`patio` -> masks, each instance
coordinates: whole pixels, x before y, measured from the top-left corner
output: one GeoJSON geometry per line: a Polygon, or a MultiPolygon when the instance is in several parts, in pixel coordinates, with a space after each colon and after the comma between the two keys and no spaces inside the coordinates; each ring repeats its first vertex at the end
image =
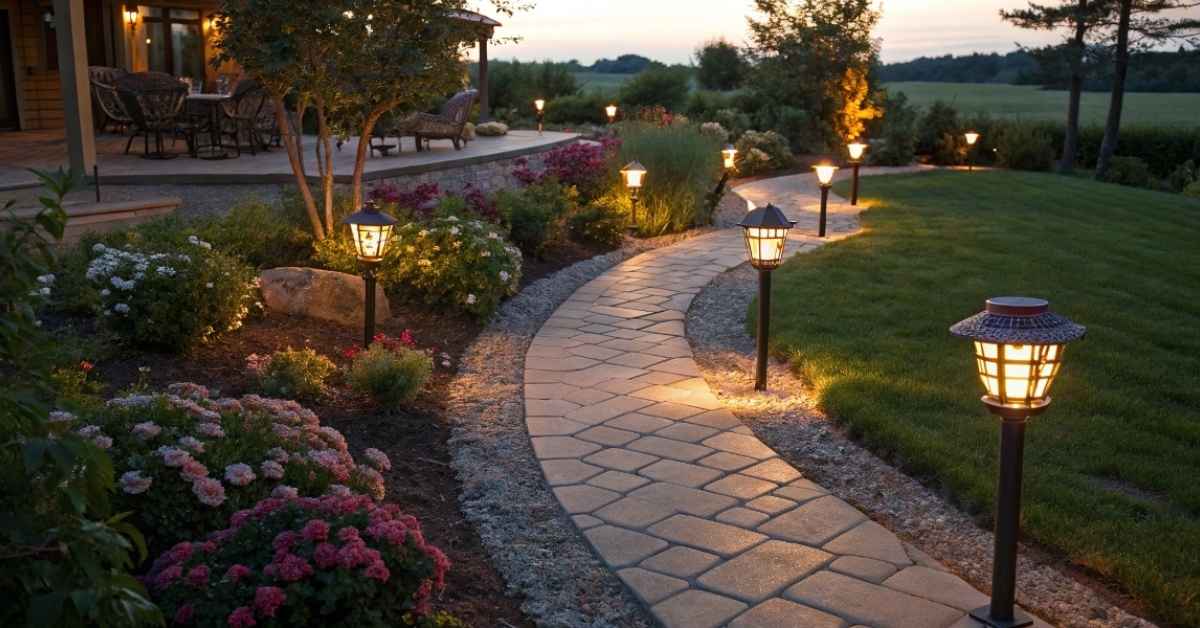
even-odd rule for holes
{"type": "MultiPolygon", "coordinates": [[[[128,136],[106,133],[96,135],[96,160],[102,185],[207,184],[254,184],[287,183],[294,180],[286,152],[282,147],[252,155],[245,151],[237,158],[216,161],[190,158],[182,141],[169,149],[180,154],[178,158],[167,160],[142,159],[140,141],[136,139],[129,155],[122,154],[128,136]]],[[[372,180],[417,174],[512,158],[540,152],[576,140],[577,134],[515,130],[502,137],[480,137],[470,142],[461,150],[454,150],[449,140],[432,140],[428,150],[417,153],[412,138],[403,138],[400,152],[384,156],[375,153],[367,162],[365,180],[372,180]]],[[[67,143],[63,130],[44,130],[0,134],[0,191],[36,186],[36,179],[28,168],[55,168],[67,162],[67,143]]],[[[350,139],[333,155],[335,180],[349,183],[353,171],[357,140],[350,139]]],[[[304,157],[308,174],[316,177],[315,137],[307,135],[304,139],[304,157]]],[[[388,138],[388,143],[394,143],[396,138],[388,138]]]]}

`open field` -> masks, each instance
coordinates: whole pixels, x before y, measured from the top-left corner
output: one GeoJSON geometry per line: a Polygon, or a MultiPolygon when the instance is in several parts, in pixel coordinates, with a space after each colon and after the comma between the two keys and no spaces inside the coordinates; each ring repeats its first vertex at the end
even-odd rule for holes
{"type": "MultiPolygon", "coordinates": [[[[984,113],[999,117],[1038,120],[1042,119],[1065,120],[1068,91],[1045,91],[1033,86],[988,84],[914,82],[898,82],[885,84],[889,91],[906,93],[911,102],[919,106],[927,106],[938,100],[952,104],[964,115],[984,113]]],[[[1200,127],[1200,94],[1127,93],[1122,122],[1126,126],[1136,125],[1184,127],[1200,127]]],[[[1084,125],[1103,125],[1107,115],[1109,96],[1108,92],[1085,92],[1082,99],[1081,120],[1084,125]]]]}
{"type": "Polygon", "coordinates": [[[633,74],[597,73],[593,72],[578,72],[573,75],[583,91],[597,91],[614,92],[620,89],[623,84],[634,76],[633,74]]]}
{"type": "Polygon", "coordinates": [[[981,393],[969,343],[949,336],[948,326],[981,309],[986,297],[1016,294],[1049,298],[1057,311],[1089,327],[1088,338],[1069,347],[1051,410],[1031,422],[1026,450],[1024,526],[1026,537],[1064,554],[1078,564],[1116,580],[1160,618],[1177,625],[1200,626],[1200,404],[1200,247],[1200,200],[1045,174],[998,171],[971,174],[959,172],[868,178],[863,193],[871,208],[863,217],[864,233],[790,261],[776,276],[773,344],[813,386],[822,407],[871,447],[919,476],[934,478],[973,512],[991,513],[997,468],[998,424],[978,400],[981,393]]]}

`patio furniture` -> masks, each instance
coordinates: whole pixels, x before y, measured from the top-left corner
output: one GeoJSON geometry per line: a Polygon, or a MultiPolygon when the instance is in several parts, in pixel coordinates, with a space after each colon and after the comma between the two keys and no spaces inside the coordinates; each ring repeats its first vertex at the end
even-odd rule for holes
{"type": "Polygon", "coordinates": [[[163,132],[175,134],[188,91],[186,86],[171,75],[158,72],[145,72],[126,75],[116,80],[117,92],[138,133],[144,137],[144,159],[170,159],[178,156],[164,151],[163,132]],[[149,138],[152,133],[155,139],[155,149],[152,153],[149,148],[149,138]]]}
{"type": "Polygon", "coordinates": [[[265,90],[256,81],[244,80],[239,82],[231,97],[222,103],[224,117],[222,133],[233,138],[233,146],[240,154],[242,146],[242,138],[245,137],[251,154],[256,155],[258,149],[267,149],[268,145],[264,142],[260,133],[262,112],[267,99],[265,90]]]}
{"type": "Polygon", "coordinates": [[[212,93],[195,93],[187,95],[187,101],[191,122],[191,138],[189,142],[189,150],[193,157],[209,160],[217,160],[230,158],[229,152],[222,142],[222,113],[224,105],[232,96],[212,93]],[[199,140],[206,131],[209,137],[209,145],[200,147],[199,140]]]}
{"type": "Polygon", "coordinates": [[[89,66],[89,79],[93,105],[93,113],[97,122],[96,129],[101,132],[111,123],[122,128],[127,128],[132,120],[124,110],[119,98],[113,85],[116,80],[127,73],[124,69],[102,66],[89,66]]]}
{"type": "Polygon", "coordinates": [[[439,115],[421,112],[415,113],[396,123],[395,134],[400,137],[407,136],[414,136],[418,152],[424,149],[423,142],[433,139],[450,139],[457,151],[467,142],[463,137],[463,130],[478,96],[478,90],[467,90],[455,94],[441,107],[439,115]]]}

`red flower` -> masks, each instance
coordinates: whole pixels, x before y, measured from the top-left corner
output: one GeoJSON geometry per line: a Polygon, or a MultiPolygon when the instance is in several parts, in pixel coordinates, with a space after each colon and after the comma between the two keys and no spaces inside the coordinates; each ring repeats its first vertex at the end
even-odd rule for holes
{"type": "Polygon", "coordinates": [[[81,370],[85,373],[89,373],[94,368],[94,364],[86,360],[82,360],[79,366],[81,370]]]}

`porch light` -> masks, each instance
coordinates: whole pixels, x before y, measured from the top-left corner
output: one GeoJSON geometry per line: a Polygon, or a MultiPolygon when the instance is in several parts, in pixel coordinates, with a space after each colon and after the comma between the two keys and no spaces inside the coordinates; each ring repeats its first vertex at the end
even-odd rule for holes
{"type": "Polygon", "coordinates": [[[618,111],[618,108],[616,104],[611,104],[605,107],[605,111],[609,124],[614,123],[616,119],[618,111]]]}
{"type": "Polygon", "coordinates": [[[123,9],[126,22],[131,28],[135,27],[139,14],[139,12],[136,5],[130,5],[126,4],[123,9]]]}
{"type": "Polygon", "coordinates": [[[759,271],[759,290],[757,326],[757,357],[755,390],[766,391],[771,283],[771,272],[782,264],[788,233],[795,224],[776,206],[769,204],[764,207],[754,209],[746,215],[739,225],[744,229],[745,240],[751,265],[759,271]]]}
{"type": "Polygon", "coordinates": [[[1016,577],[1024,440],[1024,434],[1029,417],[1044,412],[1050,403],[1050,389],[1061,365],[1065,344],[1084,337],[1086,328],[1050,311],[1046,300],[1021,297],[1001,297],[987,300],[985,310],[950,327],[951,334],[973,341],[976,369],[985,390],[982,400],[989,411],[1001,418],[1000,466],[996,507],[992,594],[990,604],[970,612],[971,617],[992,628],[1019,628],[1032,625],[1034,619],[1015,607],[1016,577]]]}
{"type": "Polygon", "coordinates": [[[349,225],[353,242],[362,268],[365,287],[364,346],[369,346],[375,335],[376,266],[383,260],[391,239],[394,226],[398,221],[390,215],[380,212],[374,200],[368,200],[361,210],[345,218],[342,223],[349,225]]]}
{"type": "Polygon", "coordinates": [[[729,170],[734,170],[736,163],[735,161],[738,151],[734,145],[728,144],[722,151],[724,169],[729,170]]]}
{"type": "Polygon", "coordinates": [[[539,98],[534,101],[539,135],[543,134],[544,122],[544,114],[546,102],[545,99],[539,98]]]}
{"type": "Polygon", "coordinates": [[[816,172],[821,193],[820,213],[819,222],[818,237],[826,237],[827,213],[828,196],[831,187],[834,175],[838,167],[825,162],[812,167],[816,172]]]}
{"type": "Polygon", "coordinates": [[[642,188],[647,171],[638,161],[632,161],[619,171],[626,186],[630,191],[631,195],[631,217],[635,223],[640,189],[642,188]]]}
{"type": "Polygon", "coordinates": [[[851,206],[857,206],[859,187],[860,169],[863,162],[863,157],[868,145],[861,142],[853,142],[847,145],[847,149],[853,171],[851,201],[851,206]]]}

